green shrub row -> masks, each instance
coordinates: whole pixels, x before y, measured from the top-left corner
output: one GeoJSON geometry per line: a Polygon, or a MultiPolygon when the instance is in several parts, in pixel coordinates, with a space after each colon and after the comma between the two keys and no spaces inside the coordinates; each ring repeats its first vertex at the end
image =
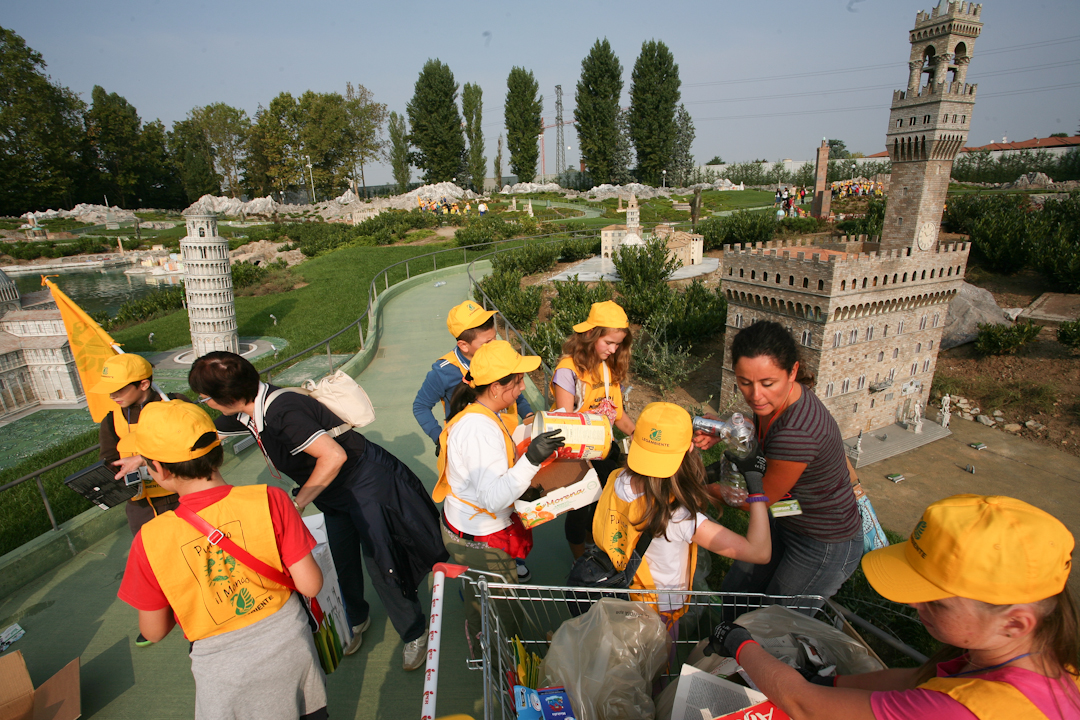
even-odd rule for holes
{"type": "Polygon", "coordinates": [[[446,216],[450,218],[460,219],[464,225],[455,233],[455,243],[459,246],[464,246],[489,243],[525,235],[533,235],[538,233],[541,225],[535,218],[525,215],[516,220],[507,221],[500,216],[490,214],[483,217],[475,216],[446,216]]]}
{"type": "Polygon", "coordinates": [[[1072,321],[1067,321],[1060,324],[1057,333],[1057,338],[1059,342],[1073,349],[1080,349],[1080,319],[1072,321]]]}
{"type": "Polygon", "coordinates": [[[977,329],[978,333],[975,343],[975,348],[978,353],[984,356],[991,355],[1013,354],[1030,342],[1035,340],[1041,331],[1041,327],[1030,320],[1024,323],[1016,323],[1012,325],[992,324],[978,324],[977,329]]]}
{"type": "Polygon", "coordinates": [[[100,324],[107,332],[136,323],[148,320],[168,314],[184,306],[184,290],[182,286],[157,290],[141,298],[129,301],[120,306],[116,314],[111,316],[105,311],[91,314],[92,318],[100,324]]]}
{"type": "Polygon", "coordinates": [[[868,201],[867,212],[863,218],[853,218],[841,221],[836,223],[836,228],[839,233],[846,235],[865,235],[869,238],[878,237],[882,234],[886,205],[886,199],[870,197],[868,201]]]}
{"type": "Polygon", "coordinates": [[[521,284],[524,274],[518,270],[495,271],[479,282],[480,286],[484,292],[514,327],[523,330],[529,328],[540,312],[542,297],[542,289],[539,285],[522,288],[521,284]]]}
{"type": "MultiPolygon", "coordinates": [[[[80,254],[96,254],[110,252],[116,245],[107,238],[97,237],[84,237],[73,240],[67,241],[38,241],[32,242],[20,241],[0,246],[0,254],[6,254],[16,259],[23,260],[32,260],[40,258],[55,258],[68,257],[80,254]]],[[[122,240],[124,250],[133,250],[139,246],[140,242],[136,240],[122,240]]]]}
{"type": "Polygon", "coordinates": [[[772,240],[777,232],[778,224],[774,214],[769,212],[738,211],[729,216],[708,218],[698,224],[697,231],[704,237],[704,250],[718,249],[726,245],[739,244],[745,245],[772,240]]]}

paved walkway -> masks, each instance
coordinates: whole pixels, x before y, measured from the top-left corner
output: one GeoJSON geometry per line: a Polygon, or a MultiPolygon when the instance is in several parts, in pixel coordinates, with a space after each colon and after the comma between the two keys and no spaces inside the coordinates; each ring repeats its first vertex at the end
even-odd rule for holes
{"type": "MultiPolygon", "coordinates": [[[[132,643],[137,632],[136,612],[115,598],[131,540],[126,526],[64,565],[0,601],[0,629],[18,621],[28,633],[11,648],[23,652],[35,683],[41,683],[77,655],[82,659],[83,717],[105,720],[190,719],[193,714],[194,685],[189,668],[187,644],[177,630],[156,647],[138,648],[132,643]]],[[[376,407],[377,419],[364,433],[407,463],[431,489],[435,481],[435,458],[431,441],[421,432],[411,413],[412,400],[432,362],[451,346],[444,322],[449,308],[467,298],[468,285],[463,266],[460,274],[439,278],[447,283],[437,288],[431,283],[408,290],[386,304],[378,358],[358,377],[376,407]]],[[[333,718],[391,718],[419,716],[423,671],[407,673],[401,669],[401,643],[376,595],[371,592],[373,626],[365,635],[363,647],[328,678],[329,708],[333,718]]],[[[447,594],[438,714],[466,713],[482,718],[482,676],[466,670],[462,607],[453,584],[447,594]]],[[[553,522],[536,529],[537,549],[529,559],[536,583],[554,585],[563,583],[571,556],[562,535],[562,523],[553,522]]],[[[257,449],[247,449],[238,457],[229,457],[223,473],[232,484],[268,483],[291,488],[291,482],[273,479],[257,449]]]]}
{"type": "MultiPolygon", "coordinates": [[[[613,262],[609,259],[594,256],[569,267],[551,278],[551,281],[568,281],[576,276],[581,282],[594,282],[602,280],[616,282],[619,278],[613,262]]],[[[719,267],[719,258],[705,256],[700,264],[684,266],[675,271],[669,279],[674,280],[681,280],[704,276],[716,271],[719,267]]]]}

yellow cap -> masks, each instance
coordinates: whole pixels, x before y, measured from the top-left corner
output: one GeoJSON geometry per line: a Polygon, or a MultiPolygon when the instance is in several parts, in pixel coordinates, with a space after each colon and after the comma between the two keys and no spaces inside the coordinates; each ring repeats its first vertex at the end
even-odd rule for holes
{"type": "Polygon", "coordinates": [[[540,358],[536,356],[523,356],[516,352],[509,342],[502,340],[493,340],[477,350],[471,361],[469,371],[473,379],[471,385],[476,386],[484,386],[513,374],[530,372],[538,368],[540,364],[540,358]]]}
{"type": "Polygon", "coordinates": [[[661,478],[673,476],[681,465],[687,451],[691,448],[693,435],[692,419],[687,411],[675,404],[656,402],[646,406],[638,417],[626,463],[632,471],[641,475],[661,478]]]}
{"type": "Polygon", "coordinates": [[[123,353],[110,358],[104,362],[98,383],[90,389],[90,393],[109,394],[117,391],[131,383],[152,377],[153,371],[152,365],[141,356],[131,353],[123,353]]]}
{"type": "Polygon", "coordinates": [[[449,310],[447,321],[447,326],[450,333],[456,340],[465,330],[483,325],[494,315],[495,311],[484,310],[480,305],[472,301],[466,301],[449,310]]]}
{"type": "Polygon", "coordinates": [[[1015,498],[964,494],[953,496],[929,505],[907,542],[867,553],[862,560],[862,567],[870,583],[882,596],[899,603],[922,603],[957,596],[999,605],[1035,602],[1059,594],[1069,578],[1074,538],[1061,522],[1046,512],[1015,498]]]}
{"type": "Polygon", "coordinates": [[[207,446],[195,449],[194,444],[206,433],[216,433],[216,429],[208,414],[198,405],[180,400],[151,402],[142,408],[138,422],[131,433],[119,441],[117,447],[120,452],[138,454],[161,462],[174,463],[188,461],[202,456],[221,443],[219,438],[207,446]]]}
{"type": "Polygon", "coordinates": [[[622,307],[613,301],[605,301],[592,304],[587,320],[573,326],[574,332],[582,333],[597,327],[620,329],[629,329],[628,317],[622,307]]]}

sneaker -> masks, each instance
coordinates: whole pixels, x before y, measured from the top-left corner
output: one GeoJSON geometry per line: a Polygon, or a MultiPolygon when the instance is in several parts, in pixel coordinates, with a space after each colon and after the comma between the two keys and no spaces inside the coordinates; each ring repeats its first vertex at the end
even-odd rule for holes
{"type": "Polygon", "coordinates": [[[370,615],[363,623],[352,627],[353,638],[349,644],[343,649],[343,654],[347,656],[353,654],[359,650],[362,644],[362,640],[363,632],[369,628],[371,623],[370,615]]]}
{"type": "Polygon", "coordinates": [[[415,670],[423,666],[426,661],[427,639],[427,631],[425,634],[415,640],[405,643],[403,650],[403,669],[407,671],[415,670]]]}
{"type": "Polygon", "coordinates": [[[134,644],[138,647],[147,647],[153,645],[154,643],[146,638],[144,636],[141,632],[137,637],[134,644]]]}
{"type": "Polygon", "coordinates": [[[531,578],[531,573],[522,560],[516,559],[518,582],[521,583],[528,583],[531,578]]]}

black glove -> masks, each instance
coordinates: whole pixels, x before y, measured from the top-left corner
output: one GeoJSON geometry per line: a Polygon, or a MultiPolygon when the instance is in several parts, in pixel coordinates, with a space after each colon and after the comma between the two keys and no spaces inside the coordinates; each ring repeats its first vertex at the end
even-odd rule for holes
{"type": "Polygon", "coordinates": [[[532,439],[526,453],[526,457],[533,465],[538,466],[555,452],[564,445],[563,437],[560,429],[545,432],[538,435],[532,439]]]}
{"type": "Polygon", "coordinates": [[[763,494],[763,475],[755,471],[750,471],[743,474],[744,478],[746,482],[748,495],[763,494]]]}
{"type": "Polygon", "coordinates": [[[754,640],[751,635],[745,628],[730,622],[723,622],[715,627],[710,635],[709,640],[703,651],[705,655],[721,654],[725,656],[735,658],[738,650],[745,642],[754,640]]]}
{"type": "Polygon", "coordinates": [[[753,455],[740,459],[729,451],[725,451],[725,456],[738,471],[745,476],[749,473],[758,473],[763,476],[766,471],[767,465],[766,457],[760,451],[753,455]]]}
{"type": "Polygon", "coordinates": [[[435,457],[439,457],[441,450],[441,444],[439,440],[435,440],[435,457]]]}
{"type": "Polygon", "coordinates": [[[721,481],[722,475],[722,460],[706,466],[706,484],[713,484],[721,481]]]}

